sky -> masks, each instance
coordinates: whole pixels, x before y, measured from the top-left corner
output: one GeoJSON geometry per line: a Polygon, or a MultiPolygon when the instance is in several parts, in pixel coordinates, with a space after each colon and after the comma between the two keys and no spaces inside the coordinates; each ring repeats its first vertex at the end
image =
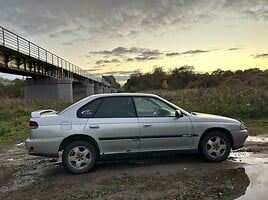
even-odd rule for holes
{"type": "Polygon", "coordinates": [[[130,74],[139,71],[143,73],[150,72],[156,67],[162,67],[167,71],[186,65],[193,66],[196,72],[211,72],[218,69],[227,70],[233,70],[253,68],[268,69],[268,0],[22,0],[0,0],[0,25],[41,46],[93,74],[104,75],[114,75],[121,83],[127,80],[130,74]]]}

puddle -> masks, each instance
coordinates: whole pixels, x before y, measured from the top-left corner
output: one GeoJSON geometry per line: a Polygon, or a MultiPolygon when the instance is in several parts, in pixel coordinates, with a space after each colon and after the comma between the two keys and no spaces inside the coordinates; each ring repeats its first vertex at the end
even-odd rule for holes
{"type": "Polygon", "coordinates": [[[236,199],[239,200],[250,200],[254,199],[259,200],[267,200],[268,190],[268,165],[261,165],[255,166],[246,166],[245,169],[247,175],[250,180],[250,183],[246,190],[246,193],[242,196],[236,199]]]}
{"type": "MultiPolygon", "coordinates": [[[[241,163],[245,169],[245,171],[250,181],[250,183],[246,190],[245,194],[238,198],[236,199],[241,200],[253,200],[251,199],[265,200],[267,199],[268,191],[268,154],[264,151],[259,152],[261,153],[242,151],[235,151],[237,152],[232,152],[230,155],[229,160],[236,163],[241,163]]],[[[266,136],[249,136],[247,140],[247,142],[260,144],[259,145],[267,143],[268,145],[268,137],[266,136]]]]}
{"type": "Polygon", "coordinates": [[[268,143],[268,136],[248,136],[247,141],[248,142],[263,143],[268,143]]]}
{"type": "Polygon", "coordinates": [[[231,160],[233,162],[246,164],[251,165],[261,165],[268,164],[268,155],[266,154],[257,153],[249,152],[232,152],[229,157],[228,160],[231,160]]]}

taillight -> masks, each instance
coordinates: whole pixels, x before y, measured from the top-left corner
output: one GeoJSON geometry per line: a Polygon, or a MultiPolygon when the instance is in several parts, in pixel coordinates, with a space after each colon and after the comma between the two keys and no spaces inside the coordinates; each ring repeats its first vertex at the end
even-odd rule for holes
{"type": "Polygon", "coordinates": [[[29,121],[29,128],[32,129],[37,129],[38,127],[38,123],[34,121],[29,121]]]}

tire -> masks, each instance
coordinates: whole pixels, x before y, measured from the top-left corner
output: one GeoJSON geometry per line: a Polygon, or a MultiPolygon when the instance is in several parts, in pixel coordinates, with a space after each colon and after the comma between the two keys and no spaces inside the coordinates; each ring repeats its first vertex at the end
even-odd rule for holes
{"type": "Polygon", "coordinates": [[[231,144],[228,138],[225,133],[218,131],[212,131],[205,135],[200,142],[200,148],[201,152],[205,159],[211,162],[219,162],[227,159],[231,150],[231,144]]]}
{"type": "Polygon", "coordinates": [[[97,154],[96,148],[90,143],[86,141],[81,140],[77,140],[77,141],[72,142],[65,147],[63,152],[62,159],[63,164],[66,170],[74,174],[78,174],[85,173],[91,170],[94,166],[96,162],[97,154]]]}

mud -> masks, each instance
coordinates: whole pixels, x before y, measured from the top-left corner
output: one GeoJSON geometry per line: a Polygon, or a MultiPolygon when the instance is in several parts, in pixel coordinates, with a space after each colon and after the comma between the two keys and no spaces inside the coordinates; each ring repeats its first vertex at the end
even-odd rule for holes
{"type": "Polygon", "coordinates": [[[0,199],[113,199],[238,199],[267,199],[268,191],[268,135],[263,134],[258,136],[250,136],[244,147],[231,153],[227,161],[219,163],[210,163],[206,162],[197,155],[182,155],[148,158],[116,160],[98,162],[96,166],[92,172],[80,175],[71,175],[64,171],[61,161],[56,159],[48,159],[41,157],[28,156],[23,143],[17,145],[9,148],[0,148],[0,199]]]}

